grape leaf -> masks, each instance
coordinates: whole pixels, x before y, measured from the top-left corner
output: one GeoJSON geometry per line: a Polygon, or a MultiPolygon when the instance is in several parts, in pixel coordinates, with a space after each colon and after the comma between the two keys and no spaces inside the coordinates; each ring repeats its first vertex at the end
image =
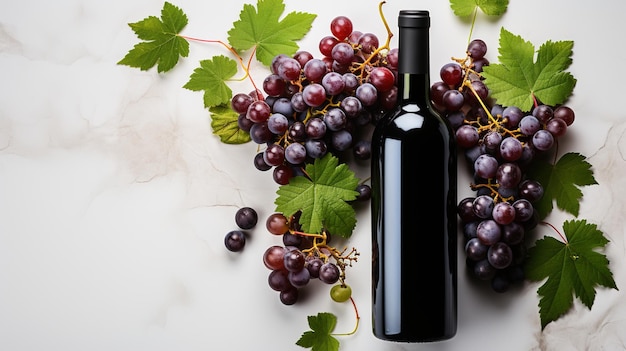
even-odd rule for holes
{"type": "Polygon", "coordinates": [[[196,68],[190,77],[189,81],[183,87],[193,91],[204,91],[204,105],[208,108],[229,103],[232,97],[232,91],[225,82],[225,81],[234,76],[237,72],[237,64],[234,60],[223,55],[213,57],[209,60],[204,60],[200,61],[200,67],[196,68]]]}
{"type": "Polygon", "coordinates": [[[586,306],[591,309],[593,305],[596,293],[595,286],[602,286],[618,290],[609,267],[609,262],[605,255],[594,250],[602,248],[609,242],[595,224],[588,223],[584,220],[564,221],[563,228],[567,242],[563,243],[549,236],[536,241],[535,246],[529,249],[528,255],[529,257],[525,264],[526,277],[533,281],[540,281],[547,278],[544,284],[538,288],[541,325],[543,330],[547,324],[557,319],[571,308],[573,303],[573,293],[586,306]]]}
{"type": "Polygon", "coordinates": [[[516,106],[525,111],[529,111],[533,105],[535,98],[545,104],[556,105],[563,103],[572,93],[577,80],[569,73],[564,71],[571,65],[573,41],[548,41],[539,48],[535,62],[535,48],[531,43],[514,34],[502,28],[500,34],[499,45],[499,64],[493,64],[483,67],[483,76],[492,96],[496,99],[499,104],[507,106],[516,106]]]}
{"type": "Polygon", "coordinates": [[[166,1],[161,11],[161,18],[154,16],[150,16],[140,21],[133,23],[128,23],[139,39],[144,40],[134,46],[118,64],[125,65],[143,70],[147,70],[158,64],[157,69],[159,73],[171,70],[177,63],[180,57],[187,57],[189,53],[189,44],[187,40],[178,35],[187,24],[188,20],[186,14],[179,8],[166,1]]]}
{"type": "Polygon", "coordinates": [[[331,335],[336,325],[337,317],[330,313],[326,313],[322,312],[317,314],[317,316],[308,316],[308,323],[311,329],[312,330],[304,332],[296,344],[304,348],[312,348],[312,351],[337,351],[339,348],[339,341],[331,335]]]}
{"type": "Polygon", "coordinates": [[[580,202],[583,197],[583,192],[576,186],[585,186],[598,184],[595,179],[590,165],[586,160],[585,156],[578,153],[566,153],[553,165],[546,161],[538,160],[533,167],[529,167],[528,172],[529,177],[538,181],[543,186],[544,194],[542,198],[533,204],[542,219],[546,217],[552,210],[554,200],[559,208],[575,216],[579,215],[580,202]]]}
{"type": "Polygon", "coordinates": [[[256,46],[256,54],[257,60],[268,66],[276,55],[280,54],[293,55],[299,48],[295,41],[302,39],[310,29],[316,15],[303,12],[290,12],[281,21],[280,16],[284,13],[285,6],[282,0],[258,0],[256,10],[253,5],[246,4],[240,14],[240,19],[234,23],[232,28],[228,32],[228,40],[231,46],[241,52],[256,46]]]}
{"type": "Polygon", "coordinates": [[[498,16],[503,14],[506,10],[508,5],[508,0],[450,0],[450,4],[451,8],[456,16],[463,17],[470,16],[475,12],[476,8],[480,8],[486,15],[494,16],[498,16]]]}
{"type": "Polygon", "coordinates": [[[212,106],[209,110],[211,114],[211,126],[213,130],[213,133],[220,137],[221,141],[227,144],[241,144],[249,142],[251,139],[249,134],[238,127],[238,114],[227,105],[212,106]]]}
{"type": "Polygon", "coordinates": [[[303,230],[310,233],[319,233],[324,227],[332,234],[346,238],[350,236],[356,224],[356,214],[354,208],[345,201],[353,201],[358,194],[355,190],[358,184],[358,180],[346,164],[339,164],[338,159],[329,153],[323,157],[306,166],[306,173],[309,177],[299,176],[292,178],[289,184],[281,185],[277,191],[278,196],[275,200],[276,211],[281,212],[288,217],[302,210],[299,220],[303,230]]]}

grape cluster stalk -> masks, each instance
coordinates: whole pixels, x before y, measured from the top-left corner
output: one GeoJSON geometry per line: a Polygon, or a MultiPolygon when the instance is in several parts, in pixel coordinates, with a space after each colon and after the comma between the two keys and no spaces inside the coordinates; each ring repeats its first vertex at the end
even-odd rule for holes
{"type": "Polygon", "coordinates": [[[458,204],[458,214],[463,226],[464,247],[467,268],[477,279],[490,281],[493,291],[506,292],[511,285],[524,279],[523,264],[526,254],[528,234],[538,223],[538,215],[533,205],[544,195],[543,185],[528,176],[527,171],[533,161],[543,154],[555,149],[558,138],[563,136],[575,118],[574,111],[566,105],[550,106],[536,101],[531,111],[524,111],[516,106],[502,106],[489,99],[489,90],[481,74],[483,67],[490,64],[486,57],[487,45],[481,39],[474,39],[468,45],[465,58],[454,58],[440,68],[440,80],[431,85],[431,99],[433,104],[454,128],[458,147],[463,151],[473,177],[471,187],[475,195],[461,199],[458,204]]]}

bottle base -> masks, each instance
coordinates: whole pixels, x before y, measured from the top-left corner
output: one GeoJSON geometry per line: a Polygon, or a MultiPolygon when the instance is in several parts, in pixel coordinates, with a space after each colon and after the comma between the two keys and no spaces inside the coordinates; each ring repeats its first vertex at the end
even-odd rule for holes
{"type": "Polygon", "coordinates": [[[410,337],[405,335],[380,335],[373,331],[373,335],[380,340],[397,343],[430,343],[441,342],[449,340],[453,338],[456,334],[456,332],[440,336],[433,337],[433,336],[414,337],[410,337]]]}

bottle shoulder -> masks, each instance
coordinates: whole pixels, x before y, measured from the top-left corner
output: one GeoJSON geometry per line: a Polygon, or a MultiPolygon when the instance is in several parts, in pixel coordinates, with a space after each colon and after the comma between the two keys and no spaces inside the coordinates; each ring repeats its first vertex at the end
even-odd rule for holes
{"type": "Polygon", "coordinates": [[[427,108],[416,109],[413,107],[406,108],[399,106],[380,120],[377,124],[374,131],[373,139],[388,138],[388,137],[400,139],[413,135],[428,135],[432,137],[439,135],[444,139],[449,139],[454,137],[452,128],[447,121],[446,121],[435,112],[427,108]]]}
{"type": "Polygon", "coordinates": [[[393,126],[418,128],[441,124],[446,125],[447,123],[440,115],[429,106],[422,106],[412,103],[400,105],[393,110],[386,114],[381,120],[382,126],[389,125],[393,126]]]}

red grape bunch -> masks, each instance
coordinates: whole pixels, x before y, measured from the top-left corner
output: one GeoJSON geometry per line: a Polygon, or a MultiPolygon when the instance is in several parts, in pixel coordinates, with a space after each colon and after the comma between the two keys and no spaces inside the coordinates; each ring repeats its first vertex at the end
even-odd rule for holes
{"type": "Polygon", "coordinates": [[[266,228],[272,234],[282,236],[283,245],[273,245],[267,248],[263,255],[263,262],[270,271],[268,278],[269,287],[279,293],[280,301],[286,305],[292,305],[297,302],[300,290],[308,285],[310,281],[316,279],[326,284],[336,284],[331,289],[331,298],[338,302],[347,301],[351,296],[351,288],[345,282],[345,269],[358,259],[359,254],[355,248],[339,250],[330,245],[330,234],[324,230],[319,234],[300,233],[297,216],[292,217],[289,221],[282,213],[273,213],[266,219],[266,228]]]}
{"type": "MultiPolygon", "coordinates": [[[[264,265],[271,271],[268,277],[268,283],[270,288],[278,292],[280,300],[284,305],[292,305],[297,302],[300,290],[308,285],[311,280],[317,279],[326,284],[333,285],[330,291],[331,298],[337,302],[344,302],[351,298],[352,291],[350,286],[345,283],[346,275],[346,268],[358,260],[359,253],[354,248],[339,250],[330,244],[330,233],[324,230],[318,234],[301,232],[298,221],[299,213],[294,216],[289,221],[282,213],[273,213],[266,219],[266,229],[273,235],[282,236],[282,245],[273,245],[267,248],[262,257],[264,265]]],[[[249,230],[256,226],[258,219],[257,211],[249,207],[241,207],[235,214],[235,222],[238,228],[230,231],[225,235],[224,242],[226,248],[233,252],[241,252],[244,248],[249,230]]]]}
{"type": "Polygon", "coordinates": [[[446,117],[455,130],[457,145],[464,151],[473,179],[471,186],[476,195],[465,198],[458,203],[458,213],[463,225],[466,259],[468,268],[478,279],[490,281],[494,291],[505,292],[512,283],[524,280],[522,265],[525,256],[527,232],[537,225],[538,217],[533,204],[543,196],[544,188],[539,182],[528,177],[527,169],[536,158],[554,149],[558,138],[563,136],[574,120],[574,111],[565,105],[549,106],[538,101],[530,111],[523,111],[517,106],[501,106],[490,99],[488,89],[481,74],[483,67],[490,64],[485,57],[488,48],[483,40],[475,39],[468,45],[466,57],[444,64],[439,71],[441,80],[431,84],[431,100],[442,115],[446,117]]]}
{"type": "Polygon", "coordinates": [[[396,100],[397,49],[388,49],[389,40],[381,47],[378,37],[371,33],[364,33],[353,29],[352,21],[343,15],[332,19],[330,26],[331,34],[319,40],[320,59],[308,51],[300,51],[292,56],[280,54],[273,59],[270,69],[271,73],[263,80],[263,91],[235,94],[231,101],[231,108],[239,114],[239,128],[250,133],[252,141],[265,147],[253,158],[256,168],[263,171],[273,170],[273,178],[279,184],[287,184],[292,177],[301,173],[302,166],[330,152],[339,157],[350,149],[357,160],[368,160],[371,154],[369,134],[366,128],[376,121],[384,111],[390,109],[396,100]]]}

